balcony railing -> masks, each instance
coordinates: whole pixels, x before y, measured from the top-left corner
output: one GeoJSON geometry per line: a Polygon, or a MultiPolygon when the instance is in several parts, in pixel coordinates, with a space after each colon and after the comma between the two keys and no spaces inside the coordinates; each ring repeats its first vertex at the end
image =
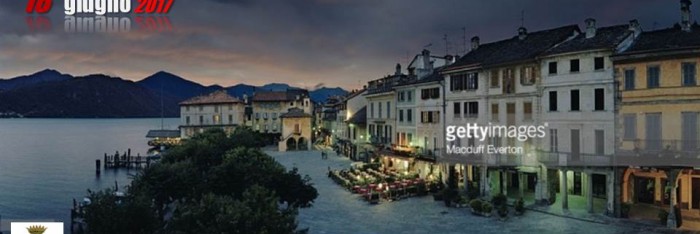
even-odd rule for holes
{"type": "Polygon", "coordinates": [[[613,155],[599,154],[579,153],[563,152],[537,151],[537,160],[541,163],[548,166],[609,166],[613,165],[614,161],[613,155]]]}
{"type": "Polygon", "coordinates": [[[623,140],[623,146],[627,146],[632,145],[632,148],[624,147],[620,151],[620,153],[627,154],[645,155],[666,156],[696,157],[700,154],[700,143],[696,140],[691,141],[675,140],[660,140],[638,139],[631,140],[623,140]]]}

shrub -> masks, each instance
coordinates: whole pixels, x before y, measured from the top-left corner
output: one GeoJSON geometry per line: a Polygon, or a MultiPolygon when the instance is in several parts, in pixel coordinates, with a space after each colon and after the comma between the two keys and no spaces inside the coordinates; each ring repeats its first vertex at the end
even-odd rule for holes
{"type": "Polygon", "coordinates": [[[506,205],[505,204],[501,204],[498,209],[498,213],[500,217],[507,217],[508,213],[508,209],[506,205]]]}
{"type": "Polygon", "coordinates": [[[667,223],[668,218],[669,214],[670,213],[665,210],[659,210],[658,216],[659,220],[662,225],[666,225],[667,223]]]}
{"type": "Polygon", "coordinates": [[[482,211],[483,213],[487,213],[487,214],[492,212],[493,206],[491,204],[487,202],[483,202],[482,207],[482,211]]]}
{"type": "Polygon", "coordinates": [[[504,194],[500,193],[501,194],[498,194],[493,197],[492,198],[491,202],[492,202],[494,206],[498,206],[505,205],[507,200],[506,196],[504,194]]]}
{"type": "Polygon", "coordinates": [[[475,199],[470,201],[470,206],[475,212],[482,212],[483,204],[482,204],[483,202],[479,199],[475,199]]]}
{"type": "Polygon", "coordinates": [[[623,218],[627,218],[629,217],[629,213],[631,208],[631,204],[627,203],[622,203],[621,206],[621,217],[623,218]]]}
{"type": "Polygon", "coordinates": [[[470,182],[468,186],[469,186],[469,188],[467,192],[467,196],[470,200],[473,199],[477,198],[479,195],[479,188],[474,183],[470,182]]]}
{"type": "Polygon", "coordinates": [[[519,213],[523,213],[524,211],[524,202],[523,198],[520,198],[515,202],[514,207],[515,211],[519,213]]]}

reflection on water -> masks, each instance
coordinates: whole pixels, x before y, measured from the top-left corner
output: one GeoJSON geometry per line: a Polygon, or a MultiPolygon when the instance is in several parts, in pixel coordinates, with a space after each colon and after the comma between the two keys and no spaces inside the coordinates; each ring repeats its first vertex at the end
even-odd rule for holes
{"type": "MultiPolygon", "coordinates": [[[[95,174],[95,160],[102,158],[105,153],[123,152],[131,147],[132,155],[140,154],[144,156],[148,148],[145,136],[148,130],[161,128],[161,119],[0,119],[0,214],[4,220],[14,219],[55,220],[64,222],[69,227],[72,198],[81,199],[86,193],[87,189],[97,190],[114,186],[116,180],[121,187],[129,182],[129,176],[137,173],[136,169],[103,170],[99,178],[95,174]]],[[[165,129],[177,129],[179,119],[165,119],[165,129]]]]}

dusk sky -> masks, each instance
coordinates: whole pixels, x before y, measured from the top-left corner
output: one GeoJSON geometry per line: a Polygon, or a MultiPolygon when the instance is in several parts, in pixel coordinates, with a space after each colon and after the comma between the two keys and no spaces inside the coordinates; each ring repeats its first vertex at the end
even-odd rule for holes
{"type": "MultiPolygon", "coordinates": [[[[480,36],[482,44],[515,36],[521,23],[521,12],[524,12],[524,25],[530,32],[570,24],[582,26],[585,18],[596,18],[599,27],[624,23],[637,18],[645,31],[669,27],[680,19],[679,0],[580,0],[512,1],[500,0],[478,1],[454,0],[217,0],[176,0],[168,16],[173,26],[173,32],[139,32],[134,25],[129,33],[65,33],[63,0],[55,0],[52,10],[47,16],[52,22],[52,30],[45,32],[31,32],[24,18],[31,15],[24,12],[27,0],[2,0],[0,6],[0,78],[9,78],[51,68],[75,75],[101,73],[133,80],[139,80],[157,71],[164,70],[206,85],[215,84],[229,86],[241,83],[256,85],[278,82],[309,88],[321,83],[328,87],[359,88],[369,80],[379,78],[392,72],[396,63],[404,64],[426,46],[436,55],[445,55],[444,33],[448,35],[450,54],[464,54],[462,28],[466,28],[467,41],[474,36],[480,36]]],[[[698,14],[700,2],[694,2],[691,8],[695,21],[698,14]]]]}

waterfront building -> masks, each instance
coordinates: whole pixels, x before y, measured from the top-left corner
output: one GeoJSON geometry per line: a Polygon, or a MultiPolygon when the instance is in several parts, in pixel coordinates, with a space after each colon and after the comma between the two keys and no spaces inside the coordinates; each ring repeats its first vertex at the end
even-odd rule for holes
{"type": "Polygon", "coordinates": [[[306,150],[310,150],[312,146],[311,135],[312,137],[312,120],[313,116],[309,113],[299,108],[291,108],[289,111],[280,115],[282,125],[281,132],[283,136],[278,143],[278,149],[282,152],[287,151],[306,150]]]}
{"type": "Polygon", "coordinates": [[[244,124],[244,116],[245,106],[244,102],[227,94],[225,90],[221,90],[209,94],[191,98],[180,103],[180,134],[182,138],[188,138],[209,128],[220,128],[230,134],[235,128],[244,124]]]}
{"type": "MultiPolygon", "coordinates": [[[[481,126],[489,126],[493,125],[511,127],[538,125],[540,101],[538,85],[541,81],[539,55],[558,44],[576,36],[579,28],[574,24],[562,27],[528,33],[525,27],[519,28],[517,35],[509,39],[484,44],[480,43],[479,37],[472,37],[471,42],[471,51],[442,71],[445,84],[446,126],[461,126],[477,124],[481,126]]],[[[519,151],[494,152],[478,152],[466,154],[444,154],[439,161],[457,165],[454,169],[466,182],[476,183],[482,196],[491,196],[497,194],[512,195],[525,198],[526,203],[540,197],[536,191],[545,191],[546,171],[538,164],[535,150],[538,139],[528,138],[523,141],[501,135],[495,135],[482,140],[472,137],[460,138],[446,143],[446,147],[518,147],[519,151]]]]}
{"type": "Polygon", "coordinates": [[[619,169],[619,203],[635,207],[629,216],[651,216],[659,210],[669,211],[668,227],[675,227],[683,222],[690,221],[681,219],[691,215],[697,218],[697,213],[700,208],[700,170],[696,170],[700,164],[700,134],[698,116],[700,112],[700,87],[698,81],[698,64],[700,64],[700,27],[697,23],[691,24],[690,17],[690,0],[681,0],[681,22],[669,28],[641,33],[635,43],[627,50],[613,56],[616,78],[618,84],[619,98],[617,137],[617,161],[624,166],[619,169]]]}
{"type": "Polygon", "coordinates": [[[263,134],[271,142],[276,142],[281,138],[287,136],[282,135],[282,124],[280,116],[295,108],[300,110],[304,113],[312,115],[313,104],[311,101],[307,90],[297,89],[289,89],[285,91],[256,91],[249,102],[249,108],[246,112],[246,124],[254,130],[263,134]]]}
{"type": "Polygon", "coordinates": [[[616,89],[611,54],[623,51],[632,44],[642,30],[635,19],[628,24],[597,28],[595,19],[586,19],[583,31],[550,49],[540,56],[540,84],[539,107],[541,114],[538,122],[548,125],[547,137],[541,141],[539,156],[538,160],[547,173],[549,183],[542,186],[544,193],[538,194],[537,199],[544,203],[554,195],[559,195],[556,199],[563,209],[569,209],[569,199],[574,196],[572,209],[584,209],[589,212],[612,214],[614,209],[614,174],[611,168],[615,145],[615,97],[616,89]]]}

